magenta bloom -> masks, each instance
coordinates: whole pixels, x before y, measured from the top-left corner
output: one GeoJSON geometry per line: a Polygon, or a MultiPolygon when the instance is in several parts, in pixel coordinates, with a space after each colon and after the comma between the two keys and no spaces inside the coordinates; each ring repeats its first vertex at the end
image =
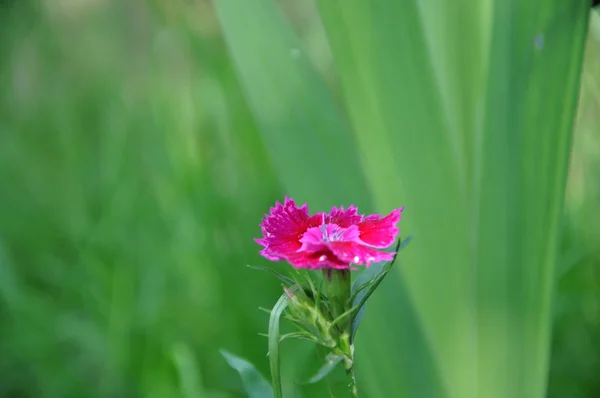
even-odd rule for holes
{"type": "Polygon", "coordinates": [[[283,205],[277,202],[260,224],[263,237],[254,240],[265,248],[259,253],[266,258],[273,261],[287,261],[296,268],[321,269],[321,268],[352,269],[352,264],[370,266],[372,262],[391,261],[395,253],[378,250],[392,246],[399,232],[397,225],[400,219],[403,208],[396,209],[384,218],[377,214],[365,216],[357,214],[357,208],[352,205],[347,209],[333,207],[330,213],[318,213],[310,217],[307,204],[298,207],[292,199],[286,197],[283,205]]]}

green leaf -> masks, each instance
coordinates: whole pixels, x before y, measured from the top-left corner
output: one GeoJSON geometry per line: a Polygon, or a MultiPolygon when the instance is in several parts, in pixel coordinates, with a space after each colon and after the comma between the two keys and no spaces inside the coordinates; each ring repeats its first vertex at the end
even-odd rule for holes
{"type": "MultiPolygon", "coordinates": [[[[351,302],[353,302],[356,295],[361,291],[373,283],[374,283],[376,276],[380,274],[383,270],[385,266],[386,262],[384,262],[374,264],[370,267],[361,272],[355,281],[352,286],[352,291],[351,302]]],[[[403,240],[399,240],[396,246],[395,250],[396,254],[391,262],[394,262],[396,258],[400,251],[406,247],[411,241],[413,236],[411,235],[403,240]]]]}
{"type": "Polygon", "coordinates": [[[400,244],[397,246],[396,251],[397,252],[401,251],[401,250],[405,249],[412,240],[413,239],[413,235],[409,235],[408,237],[400,241],[400,244]]]}
{"type": "Polygon", "coordinates": [[[358,309],[352,320],[350,342],[353,343],[356,335],[356,333],[364,316],[366,309],[366,303],[359,308],[358,309]]]}
{"type": "Polygon", "coordinates": [[[364,315],[365,307],[366,302],[389,272],[394,262],[393,260],[385,265],[379,274],[372,279],[367,288],[359,291],[354,298],[352,302],[352,308],[355,315],[352,320],[351,333],[351,340],[353,340],[359,325],[364,315]]]}
{"type": "Polygon", "coordinates": [[[353,134],[323,79],[314,69],[303,46],[273,0],[214,0],[216,10],[223,29],[224,36],[251,110],[255,117],[268,151],[286,191],[297,200],[308,200],[312,208],[329,208],[333,205],[346,204],[351,201],[360,206],[369,206],[370,198],[364,171],[360,165],[358,151],[353,134]]]}
{"type": "MultiPolygon", "coordinates": [[[[390,190],[387,203],[378,203],[377,209],[370,205],[373,188],[398,184],[395,170],[374,170],[370,164],[365,164],[365,150],[371,151],[374,144],[380,144],[387,149],[381,153],[387,155],[392,147],[373,136],[374,142],[366,145],[362,138],[359,146],[321,78],[314,72],[290,26],[283,19],[273,0],[257,0],[250,2],[241,2],[234,0],[215,0],[216,8],[236,70],[254,116],[285,192],[301,201],[308,200],[312,208],[329,208],[333,205],[354,203],[367,212],[398,207],[401,203],[397,190],[390,190]],[[358,152],[364,167],[360,168],[358,152]],[[369,182],[365,181],[364,175],[369,175],[369,182]]],[[[406,355],[384,358],[388,369],[411,369],[399,376],[395,373],[385,375],[372,367],[357,368],[359,373],[364,372],[373,382],[364,387],[366,395],[372,397],[388,397],[413,388],[424,396],[444,398],[443,388],[430,350],[410,297],[400,293],[383,305],[381,314],[387,314],[388,325],[378,325],[385,333],[371,337],[374,342],[387,345],[371,351],[368,343],[363,358],[373,363],[381,362],[376,353],[404,351],[406,355]],[[418,320],[406,326],[405,319],[418,320]],[[392,325],[395,332],[387,330],[392,325]]],[[[382,124],[363,124],[352,128],[357,136],[382,129],[382,124]]],[[[371,94],[363,99],[368,102],[366,108],[376,110],[379,102],[371,94]]],[[[404,282],[399,275],[394,275],[394,290],[405,291],[404,282]]],[[[348,25],[344,20],[338,27],[352,26],[352,31],[362,28],[353,21],[348,25]]],[[[339,15],[356,11],[343,6],[339,15]]],[[[348,59],[349,64],[361,60],[348,59]]],[[[361,13],[366,19],[370,13],[361,13]]],[[[414,167],[406,167],[413,172],[414,167]]]]}
{"type": "Polygon", "coordinates": [[[361,333],[369,360],[388,363],[387,369],[364,370],[371,397],[415,395],[419,387],[389,364],[414,354],[410,342],[397,338],[405,332],[408,317],[400,311],[399,296],[405,295],[414,306],[449,396],[456,398],[504,398],[521,397],[542,398],[545,394],[550,342],[550,308],[569,151],[590,2],[506,0],[444,2],[401,0],[318,0],[319,7],[344,95],[344,102],[357,135],[377,208],[390,208],[401,199],[405,208],[401,227],[418,233],[420,243],[403,258],[408,266],[397,269],[370,304],[379,307],[361,333]]]}
{"type": "Polygon", "coordinates": [[[201,377],[201,373],[198,367],[196,359],[192,351],[189,346],[183,343],[177,343],[172,349],[173,360],[179,377],[179,382],[182,395],[185,398],[198,398],[208,395],[205,389],[204,389],[201,377]]]}
{"type": "Polygon", "coordinates": [[[266,267],[261,267],[257,266],[247,265],[250,269],[261,271],[265,271],[271,273],[281,281],[289,286],[293,285],[295,282],[291,278],[287,277],[276,271],[270,268],[266,267]]]}
{"type": "Polygon", "coordinates": [[[330,354],[326,359],[326,363],[321,367],[315,375],[310,378],[307,382],[301,384],[313,384],[318,382],[325,378],[325,377],[331,373],[331,371],[335,369],[335,367],[343,361],[344,357],[343,355],[336,355],[330,354]]]}
{"type": "Polygon", "coordinates": [[[352,320],[351,331],[351,340],[352,342],[366,309],[366,302],[371,295],[387,275],[398,256],[399,252],[407,246],[412,239],[412,234],[403,240],[399,240],[395,249],[396,254],[391,262],[385,263],[378,263],[373,265],[361,273],[353,285],[353,292],[351,298],[352,307],[355,314],[352,320]]]}
{"type": "Polygon", "coordinates": [[[557,280],[561,278],[568,274],[572,269],[589,255],[589,250],[582,248],[573,248],[562,255],[557,263],[556,274],[557,280]]]}
{"type": "Polygon", "coordinates": [[[284,292],[275,305],[270,316],[268,334],[269,332],[269,352],[268,352],[270,364],[272,384],[272,387],[275,394],[275,398],[283,398],[282,391],[280,369],[279,348],[280,338],[279,325],[281,316],[288,304],[288,297],[284,292]]]}
{"type": "Polygon", "coordinates": [[[329,329],[330,331],[334,328],[337,327],[340,332],[343,332],[345,328],[344,327],[340,327],[340,324],[346,324],[348,321],[347,317],[348,318],[352,316],[352,314],[356,313],[358,309],[357,307],[352,307],[334,319],[330,325],[329,329]]]}
{"type": "Polygon", "coordinates": [[[303,331],[299,331],[301,332],[293,332],[282,335],[280,337],[279,341],[281,342],[287,339],[298,339],[316,342],[316,339],[310,333],[303,331]]]}
{"type": "Polygon", "coordinates": [[[238,371],[242,379],[243,384],[249,398],[270,398],[274,396],[273,391],[270,385],[255,367],[249,362],[226,351],[221,350],[221,353],[231,367],[238,371]]]}

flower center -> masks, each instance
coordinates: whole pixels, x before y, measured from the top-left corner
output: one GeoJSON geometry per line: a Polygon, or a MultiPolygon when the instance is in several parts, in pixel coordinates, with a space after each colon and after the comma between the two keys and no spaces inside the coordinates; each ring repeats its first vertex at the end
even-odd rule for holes
{"type": "Polygon", "coordinates": [[[321,238],[324,243],[334,242],[337,241],[341,241],[347,229],[339,227],[337,224],[323,224],[319,227],[321,234],[321,238]]]}
{"type": "Polygon", "coordinates": [[[336,242],[358,242],[360,233],[357,226],[353,225],[347,228],[342,227],[336,224],[323,224],[318,226],[309,228],[306,231],[299,240],[302,245],[297,251],[315,252],[323,250],[327,247],[328,244],[336,242]]]}

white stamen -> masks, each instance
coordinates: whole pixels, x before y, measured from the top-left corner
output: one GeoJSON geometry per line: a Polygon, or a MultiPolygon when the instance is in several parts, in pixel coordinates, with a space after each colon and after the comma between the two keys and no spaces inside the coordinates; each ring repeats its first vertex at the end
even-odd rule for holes
{"type": "Polygon", "coordinates": [[[327,229],[325,224],[323,224],[320,226],[320,230],[322,234],[322,238],[324,242],[328,242],[329,241],[328,236],[327,229]]]}

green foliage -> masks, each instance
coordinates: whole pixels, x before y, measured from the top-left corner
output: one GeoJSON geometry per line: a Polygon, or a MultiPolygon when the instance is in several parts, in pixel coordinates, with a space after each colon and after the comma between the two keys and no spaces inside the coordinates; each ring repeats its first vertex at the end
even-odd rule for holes
{"type": "Polygon", "coordinates": [[[286,339],[296,339],[310,341],[327,349],[325,363],[314,376],[309,379],[307,383],[315,383],[322,380],[334,370],[336,366],[342,362],[352,381],[351,390],[356,394],[356,382],[354,373],[351,373],[354,365],[354,348],[352,341],[364,314],[366,302],[387,275],[396,259],[398,251],[407,246],[413,237],[409,237],[403,240],[399,240],[396,246],[394,260],[385,264],[376,264],[361,273],[353,285],[350,285],[350,270],[325,270],[324,293],[316,289],[313,277],[319,273],[305,274],[307,284],[298,279],[294,280],[268,268],[260,267],[250,267],[260,271],[268,271],[288,286],[283,285],[284,292],[271,311],[266,310],[270,315],[268,339],[272,384],[276,397],[282,397],[282,384],[280,370],[279,344],[286,339]],[[280,335],[280,322],[282,315],[297,327],[298,331],[280,335]]]}
{"type": "Polygon", "coordinates": [[[270,364],[271,376],[273,390],[276,398],[282,398],[282,385],[280,371],[280,362],[279,345],[281,340],[279,331],[280,327],[280,318],[288,304],[288,297],[284,292],[273,308],[269,322],[269,330],[268,337],[269,341],[268,348],[268,352],[270,364]]]}
{"type": "MultiPolygon", "coordinates": [[[[466,2],[452,3],[457,13],[408,1],[319,1],[351,120],[364,153],[376,204],[387,208],[401,197],[407,209],[404,226],[419,235],[419,242],[407,253],[402,273],[427,337],[447,394],[452,397],[543,397],[545,389],[550,335],[550,303],[570,140],[588,8],[584,3],[547,2],[543,6],[524,1],[466,2]]],[[[405,357],[419,357],[410,340],[389,343],[401,333],[404,323],[390,324],[391,316],[383,312],[362,331],[366,353],[391,350],[405,357]],[[390,334],[382,339],[381,329],[390,334]]],[[[389,362],[384,369],[371,372],[368,377],[380,389],[372,396],[385,396],[385,391],[397,391],[398,395],[413,395],[418,389],[403,383],[404,377],[389,362]]],[[[406,318],[396,310],[395,319],[406,318]]]]}
{"type": "Polygon", "coordinates": [[[329,354],[324,365],[320,368],[318,372],[308,380],[308,383],[316,383],[320,381],[329,375],[335,367],[341,363],[345,359],[345,355],[337,355],[333,354],[329,354]]]}
{"type": "Polygon", "coordinates": [[[221,353],[231,367],[238,371],[243,381],[245,390],[249,398],[271,398],[274,396],[273,391],[270,385],[252,364],[245,360],[223,350],[221,353]]]}
{"type": "MultiPolygon", "coordinates": [[[[393,261],[386,264],[380,263],[376,264],[361,273],[352,287],[351,306],[354,310],[351,329],[351,338],[353,341],[363,316],[366,309],[366,302],[389,272],[398,255],[398,253],[393,261]]],[[[403,240],[399,240],[396,247],[396,253],[397,253],[409,244],[413,237],[411,236],[403,240]]]]}
{"type": "MultiPolygon", "coordinates": [[[[18,2],[2,8],[0,28],[0,259],[0,396],[26,398],[182,397],[239,398],[247,396],[239,374],[228,366],[218,350],[222,348],[248,359],[263,376],[269,374],[268,344],[262,336],[269,319],[255,308],[272,306],[281,292],[277,280],[243,266],[249,263],[285,274],[286,264],[269,264],[257,254],[260,217],[287,193],[316,210],[354,203],[367,213],[406,204],[401,229],[418,237],[371,298],[356,340],[359,391],[367,397],[415,396],[426,397],[542,397],[550,358],[549,398],[594,398],[599,395],[597,350],[600,332],[597,314],[600,305],[598,204],[599,24],[595,13],[589,37],[565,215],[560,219],[581,49],[588,5],[583,2],[482,1],[430,2],[368,0],[322,1],[318,12],[311,2],[284,2],[215,0],[216,10],[204,0],[193,3],[154,1],[151,9],[143,2],[18,2]],[[548,358],[551,291],[557,252],[564,267],[558,279],[552,357],[548,358]]],[[[335,370],[318,384],[294,385],[318,373],[325,360],[301,342],[288,340],[280,346],[282,390],[285,397],[342,397],[347,380],[337,384],[335,370]]]]}
{"type": "Polygon", "coordinates": [[[236,0],[215,0],[215,5],[227,44],[250,108],[254,115],[268,151],[276,166],[278,176],[286,192],[300,202],[307,201],[313,206],[323,208],[351,201],[360,206],[369,205],[369,194],[363,171],[358,160],[359,151],[346,121],[323,80],[316,72],[307,58],[300,42],[273,0],[255,0],[251,2],[240,2],[236,0]]]}

